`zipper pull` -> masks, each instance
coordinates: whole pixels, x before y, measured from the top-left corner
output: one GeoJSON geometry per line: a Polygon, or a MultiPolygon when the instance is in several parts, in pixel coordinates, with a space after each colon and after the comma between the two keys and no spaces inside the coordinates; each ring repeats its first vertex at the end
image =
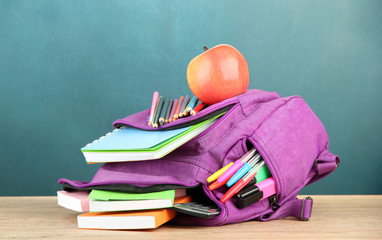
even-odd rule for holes
{"type": "Polygon", "coordinates": [[[276,196],[277,195],[271,195],[273,196],[269,197],[269,202],[271,207],[274,212],[281,207],[280,206],[280,205],[277,204],[278,200],[276,196]]]}

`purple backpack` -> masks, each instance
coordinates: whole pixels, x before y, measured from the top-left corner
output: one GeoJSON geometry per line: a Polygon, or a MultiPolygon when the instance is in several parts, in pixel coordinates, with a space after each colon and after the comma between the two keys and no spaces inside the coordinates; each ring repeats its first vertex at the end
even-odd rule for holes
{"type": "Polygon", "coordinates": [[[312,183],[326,176],[336,169],[340,162],[339,157],[331,153],[328,149],[328,136],[321,122],[301,97],[295,96],[282,98],[276,93],[252,89],[243,94],[210,106],[195,115],[172,122],[156,129],[146,124],[150,109],[129,116],[123,119],[116,120],[113,124],[116,128],[125,125],[147,130],[159,131],[165,129],[171,129],[197,123],[222,112],[226,112],[217,122],[196,137],[161,159],[146,161],[111,163],[103,164],[90,182],[74,181],[60,178],[59,183],[75,189],[102,189],[102,186],[114,186],[116,190],[129,186],[133,188],[150,190],[153,186],[170,186],[188,188],[199,186],[202,190],[200,194],[212,200],[221,210],[220,216],[210,219],[205,219],[182,215],[178,215],[174,221],[180,224],[213,226],[252,220],[264,221],[291,216],[306,220],[310,218],[313,202],[312,198],[299,199],[295,197],[304,186],[312,183]],[[210,192],[206,180],[210,175],[222,167],[238,159],[253,147],[257,149],[268,167],[276,183],[277,195],[272,201],[262,200],[242,209],[237,208],[233,198],[223,204],[219,200],[228,189],[224,186],[210,192]]]}

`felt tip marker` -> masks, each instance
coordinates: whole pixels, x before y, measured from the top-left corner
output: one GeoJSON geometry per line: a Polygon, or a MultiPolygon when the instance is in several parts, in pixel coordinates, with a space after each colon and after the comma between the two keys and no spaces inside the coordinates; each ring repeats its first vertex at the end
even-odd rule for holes
{"type": "Polygon", "coordinates": [[[252,168],[245,176],[237,181],[223,196],[220,200],[223,204],[224,203],[226,202],[247,185],[255,176],[258,170],[262,168],[264,165],[265,164],[263,160],[260,164],[256,165],[256,167],[252,168]]]}
{"type": "Polygon", "coordinates": [[[214,173],[209,177],[207,178],[207,182],[212,182],[218,179],[229,167],[233,165],[233,162],[230,163],[224,167],[220,169],[214,173]]]}
{"type": "Polygon", "coordinates": [[[252,149],[239,159],[235,161],[233,165],[222,174],[217,180],[220,183],[231,177],[236,171],[242,167],[244,163],[251,159],[251,158],[256,151],[256,149],[252,149]]]}
{"type": "Polygon", "coordinates": [[[263,181],[238,192],[236,196],[236,204],[238,208],[244,208],[252,204],[267,198],[275,194],[276,194],[276,185],[273,177],[269,177],[263,181]]]}
{"type": "Polygon", "coordinates": [[[208,190],[212,190],[211,191],[220,187],[224,185],[228,182],[229,179],[227,178],[226,180],[220,183],[217,181],[213,182],[211,185],[210,184],[208,188],[210,189],[208,190]]]}
{"type": "Polygon", "coordinates": [[[256,182],[258,183],[272,176],[267,166],[265,164],[257,173],[255,179],[256,177],[256,182]]]}
{"type": "Polygon", "coordinates": [[[261,158],[260,154],[256,154],[255,156],[251,158],[248,162],[244,163],[244,165],[233,175],[227,183],[227,186],[230,187],[234,184],[248,172],[261,160],[261,158]]]}

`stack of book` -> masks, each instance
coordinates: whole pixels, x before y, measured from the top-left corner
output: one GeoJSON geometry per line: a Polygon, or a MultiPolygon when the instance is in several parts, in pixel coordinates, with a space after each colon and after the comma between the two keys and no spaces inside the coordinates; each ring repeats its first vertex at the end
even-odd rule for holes
{"type": "Polygon", "coordinates": [[[168,209],[177,203],[191,202],[191,197],[186,195],[186,189],[178,189],[176,190],[170,190],[148,193],[133,193],[99,190],[93,190],[90,192],[77,192],[57,191],[59,205],[71,210],[84,213],[77,216],[78,228],[93,229],[148,229],[155,228],[174,218],[177,213],[168,209]]]}
{"type": "MultiPolygon", "coordinates": [[[[105,190],[93,190],[89,191],[57,191],[58,204],[63,207],[82,213],[77,218],[79,228],[92,229],[146,229],[155,228],[170,220],[176,216],[176,212],[169,209],[178,203],[187,203],[192,201],[191,197],[186,195],[186,189],[173,189],[159,192],[141,193],[122,192],[105,190]]],[[[197,124],[172,130],[160,131],[148,131],[126,126],[119,128],[99,139],[94,141],[81,149],[83,153],[87,163],[100,163],[109,162],[112,164],[117,162],[136,161],[158,159],[173,151],[205,130],[218,120],[219,115],[197,124]]]]}

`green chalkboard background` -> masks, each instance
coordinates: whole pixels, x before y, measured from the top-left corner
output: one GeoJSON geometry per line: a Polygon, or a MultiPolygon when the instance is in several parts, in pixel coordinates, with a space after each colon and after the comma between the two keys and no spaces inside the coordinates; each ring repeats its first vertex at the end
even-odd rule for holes
{"type": "Polygon", "coordinates": [[[223,43],[233,45],[246,57],[250,71],[250,87],[277,92],[282,96],[301,95],[322,121],[330,137],[330,150],[341,157],[342,165],[330,176],[305,188],[301,193],[314,194],[382,194],[382,126],[382,26],[382,1],[327,0],[305,1],[183,1],[167,0],[151,1],[131,0],[127,1],[75,0],[64,1],[54,0],[0,0],[0,195],[54,195],[61,186],[56,182],[61,177],[89,181],[100,165],[87,165],[79,148],[110,131],[114,120],[150,107],[153,90],[174,97],[190,93],[186,78],[187,65],[191,59],[202,52],[204,45],[211,47],[223,43]]]}

